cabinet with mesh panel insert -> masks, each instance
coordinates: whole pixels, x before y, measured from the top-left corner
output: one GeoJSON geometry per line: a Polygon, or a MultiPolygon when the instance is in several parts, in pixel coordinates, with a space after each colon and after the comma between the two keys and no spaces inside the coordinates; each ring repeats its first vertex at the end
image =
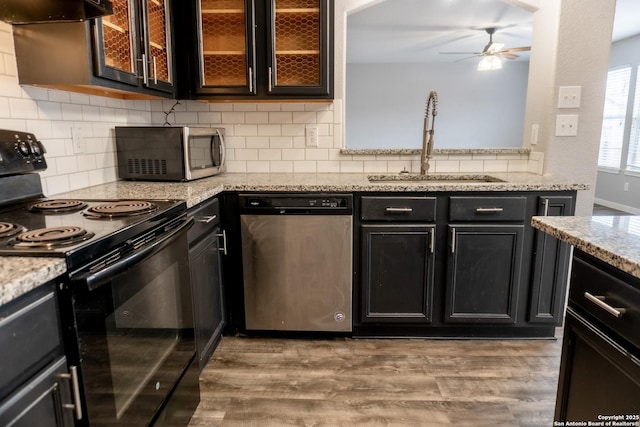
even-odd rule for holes
{"type": "Polygon", "coordinates": [[[187,96],[198,98],[226,97],[256,99],[265,98],[311,98],[332,99],[333,0],[199,0],[190,15],[196,23],[196,32],[183,40],[185,49],[191,51],[191,66],[182,68],[191,84],[187,96]]]}
{"type": "Polygon", "coordinates": [[[114,13],[100,18],[79,22],[19,25],[13,28],[19,79],[21,84],[33,84],[71,91],[123,98],[146,98],[150,96],[172,97],[176,91],[172,24],[173,16],[169,7],[170,0],[112,0],[114,13]],[[41,67],[44,62],[48,67],[41,67]]]}

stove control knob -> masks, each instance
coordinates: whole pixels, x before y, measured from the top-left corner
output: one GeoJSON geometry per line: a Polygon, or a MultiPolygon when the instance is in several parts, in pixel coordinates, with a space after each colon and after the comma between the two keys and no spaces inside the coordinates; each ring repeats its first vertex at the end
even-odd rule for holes
{"type": "Polygon", "coordinates": [[[25,142],[24,141],[20,141],[17,146],[19,153],[25,157],[29,156],[31,152],[29,145],[25,142]]]}
{"type": "Polygon", "coordinates": [[[39,145],[34,141],[30,141],[29,144],[31,148],[31,151],[37,156],[41,156],[42,154],[42,152],[39,145]]]}

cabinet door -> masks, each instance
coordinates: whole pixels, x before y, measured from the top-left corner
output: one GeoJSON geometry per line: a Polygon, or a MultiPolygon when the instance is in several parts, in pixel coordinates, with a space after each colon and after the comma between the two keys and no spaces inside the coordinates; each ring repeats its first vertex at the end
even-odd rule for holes
{"type": "Polygon", "coordinates": [[[435,227],[430,225],[365,225],[361,227],[362,246],[361,250],[362,274],[362,298],[361,321],[366,322],[399,322],[426,323],[432,320],[432,293],[434,277],[434,239],[435,227]]]}
{"type": "Polygon", "coordinates": [[[570,308],[567,312],[563,344],[555,417],[555,421],[600,421],[599,416],[606,415],[629,416],[624,420],[638,423],[640,387],[640,360],[570,308]]]}
{"type": "Polygon", "coordinates": [[[255,60],[255,9],[253,0],[200,0],[198,12],[199,72],[199,81],[196,92],[202,94],[254,95],[256,91],[255,60]]]}
{"type": "Polygon", "coordinates": [[[171,22],[168,5],[168,0],[142,0],[142,20],[143,20],[145,52],[141,56],[141,65],[147,69],[143,71],[143,84],[150,88],[167,92],[173,92],[174,88],[173,55],[173,46],[171,34],[171,22]]]}
{"type": "Polygon", "coordinates": [[[200,371],[202,370],[210,358],[220,337],[224,323],[220,253],[218,241],[216,235],[219,229],[211,235],[206,237],[190,249],[190,265],[194,313],[196,346],[200,371]]]}
{"type": "Polygon", "coordinates": [[[140,84],[138,75],[143,75],[137,71],[142,64],[138,60],[140,54],[138,45],[136,41],[139,40],[135,20],[135,12],[133,0],[112,0],[114,14],[93,20],[92,31],[94,46],[95,73],[97,76],[136,86],[140,84]]]}
{"type": "Polygon", "coordinates": [[[68,379],[63,379],[67,374],[66,357],[61,357],[39,373],[30,381],[25,384],[4,401],[0,403],[0,425],[4,426],[27,427],[35,426],[50,427],[70,427],[74,425],[73,416],[73,409],[74,404],[71,400],[71,393],[68,379]]]}
{"type": "Polygon", "coordinates": [[[269,0],[267,10],[268,48],[267,71],[268,95],[330,95],[330,50],[332,43],[332,1],[326,0],[269,0]]]}
{"type": "Polygon", "coordinates": [[[490,323],[515,323],[516,315],[524,231],[524,225],[449,225],[450,244],[446,290],[445,309],[445,322],[490,323]]]}
{"type": "MultiPolygon", "coordinates": [[[[543,323],[560,325],[562,321],[568,272],[570,252],[570,245],[559,240],[541,231],[535,231],[535,251],[533,257],[533,270],[528,318],[529,323],[543,323]]],[[[547,216],[563,216],[572,215],[574,210],[573,197],[569,196],[539,196],[537,214],[547,216]]]]}

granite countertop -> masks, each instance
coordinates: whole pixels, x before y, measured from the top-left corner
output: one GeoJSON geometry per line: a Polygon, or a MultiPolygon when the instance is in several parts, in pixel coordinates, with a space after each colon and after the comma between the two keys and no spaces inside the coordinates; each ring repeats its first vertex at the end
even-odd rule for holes
{"type": "MultiPolygon", "coordinates": [[[[528,173],[482,173],[477,175],[489,176],[503,182],[409,182],[400,180],[389,182],[369,182],[368,177],[374,174],[272,174],[226,173],[222,175],[186,182],[118,181],[49,196],[53,198],[100,199],[185,199],[188,209],[224,191],[238,191],[331,192],[339,191],[346,192],[417,192],[454,191],[555,191],[588,189],[587,185],[568,182],[556,178],[528,173]]],[[[65,265],[63,260],[54,258],[0,257],[0,274],[5,279],[0,279],[0,304],[3,304],[64,273],[65,265]]],[[[458,177],[462,174],[451,174],[447,177],[458,177]]]]}
{"type": "Polygon", "coordinates": [[[572,245],[576,248],[597,258],[633,276],[640,278],[640,216],[619,216],[567,217],[532,217],[532,226],[572,245]]]}
{"type": "MultiPolygon", "coordinates": [[[[371,174],[315,174],[275,173],[271,174],[249,173],[226,173],[221,175],[188,182],[170,182],[118,181],[56,195],[56,197],[95,199],[184,199],[187,203],[187,207],[191,207],[223,191],[286,191],[290,192],[341,191],[347,192],[362,191],[399,192],[432,191],[547,191],[580,190],[588,189],[587,185],[574,183],[547,176],[528,173],[482,173],[477,175],[489,176],[504,182],[409,182],[405,181],[381,182],[370,182],[368,178],[371,174]]],[[[448,174],[448,178],[467,174],[448,174]]]]}
{"type": "Polygon", "coordinates": [[[2,278],[0,282],[0,306],[7,303],[37,287],[50,281],[63,274],[66,270],[66,264],[64,259],[60,258],[16,257],[0,257],[0,273],[2,278]]]}

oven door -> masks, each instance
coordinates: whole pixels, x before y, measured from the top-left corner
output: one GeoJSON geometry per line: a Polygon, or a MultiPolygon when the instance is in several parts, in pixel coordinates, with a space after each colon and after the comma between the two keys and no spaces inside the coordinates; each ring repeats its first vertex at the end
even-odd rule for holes
{"type": "MultiPolygon", "coordinates": [[[[84,422],[93,426],[150,425],[166,404],[174,388],[194,359],[195,352],[188,254],[187,231],[193,220],[189,219],[173,230],[157,237],[155,242],[143,247],[126,257],[97,272],[76,274],[71,280],[70,288],[72,296],[81,386],[83,390],[86,415],[84,422]]],[[[195,409],[199,400],[199,390],[196,382],[193,400],[195,409]]]]}

